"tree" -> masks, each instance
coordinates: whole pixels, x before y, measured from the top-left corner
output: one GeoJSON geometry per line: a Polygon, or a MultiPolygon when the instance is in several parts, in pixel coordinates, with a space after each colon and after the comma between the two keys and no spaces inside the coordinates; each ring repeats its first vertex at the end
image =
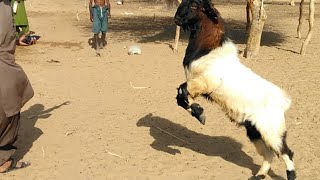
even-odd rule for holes
{"type": "Polygon", "coordinates": [[[248,35],[247,46],[244,52],[244,56],[247,58],[251,58],[257,55],[259,51],[260,47],[261,39],[262,34],[265,21],[267,18],[266,12],[265,12],[263,4],[263,0],[247,0],[247,4],[249,7],[251,11],[252,15],[252,20],[249,29],[248,35]]]}

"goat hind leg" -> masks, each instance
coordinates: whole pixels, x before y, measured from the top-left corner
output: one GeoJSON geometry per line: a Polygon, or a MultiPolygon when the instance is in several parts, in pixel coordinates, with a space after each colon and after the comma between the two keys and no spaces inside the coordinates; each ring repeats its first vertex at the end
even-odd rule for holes
{"type": "Polygon", "coordinates": [[[262,156],[263,156],[263,162],[257,174],[256,173],[256,177],[263,179],[266,175],[270,169],[271,165],[274,155],[274,154],[270,148],[266,146],[266,145],[262,139],[258,139],[260,140],[256,140],[253,142],[255,146],[258,153],[259,154],[262,156]]]}
{"type": "MultiPolygon", "coordinates": [[[[294,154],[289,148],[286,141],[286,131],[284,131],[281,133],[275,134],[271,136],[266,136],[263,138],[268,141],[268,145],[272,150],[275,153],[283,159],[286,165],[287,179],[290,180],[294,180],[296,177],[295,169],[293,159],[293,154],[294,154]]],[[[269,134],[270,135],[270,131],[269,134]]]]}
{"type": "Polygon", "coordinates": [[[295,169],[293,159],[293,154],[294,154],[289,148],[286,142],[286,131],[283,132],[282,135],[273,136],[273,138],[267,137],[263,137],[269,139],[268,142],[269,142],[268,147],[269,145],[272,150],[272,151],[281,157],[284,161],[286,165],[287,179],[290,180],[294,180],[296,177],[295,169]]]}
{"type": "Polygon", "coordinates": [[[263,156],[264,159],[262,164],[261,167],[256,175],[249,179],[262,179],[265,177],[269,170],[271,166],[271,165],[274,155],[272,151],[266,144],[262,138],[261,133],[257,130],[256,126],[251,123],[251,121],[247,120],[246,120],[243,125],[245,126],[247,133],[247,135],[252,143],[254,144],[259,155],[263,156]]]}
{"type": "Polygon", "coordinates": [[[286,165],[287,179],[290,180],[294,180],[296,177],[294,164],[293,159],[293,154],[294,154],[289,148],[286,142],[286,134],[285,132],[282,138],[282,141],[281,156],[284,161],[286,165]]]}

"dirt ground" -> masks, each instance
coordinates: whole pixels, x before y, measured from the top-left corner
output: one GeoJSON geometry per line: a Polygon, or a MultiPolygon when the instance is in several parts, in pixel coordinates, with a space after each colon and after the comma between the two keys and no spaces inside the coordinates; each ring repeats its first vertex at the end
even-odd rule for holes
{"type": "MultiPolygon", "coordinates": [[[[246,136],[244,129],[236,127],[225,115],[219,107],[199,98],[207,113],[207,124],[203,126],[181,108],[177,106],[175,101],[176,89],[184,80],[182,61],[187,43],[187,33],[182,32],[182,36],[177,53],[172,52],[171,46],[174,40],[175,28],[173,21],[174,8],[168,8],[163,5],[149,4],[147,0],[127,0],[124,5],[117,6],[115,0],[111,0],[112,12],[108,36],[108,46],[101,52],[103,57],[97,57],[90,44],[92,36],[89,15],[83,1],[45,0],[27,0],[26,4],[31,28],[41,37],[37,45],[17,48],[16,58],[28,75],[35,91],[35,97],[22,109],[22,116],[17,158],[33,162],[31,166],[25,169],[1,175],[0,179],[30,179],[35,180],[66,179],[71,180],[130,179],[201,179],[238,180],[247,179],[257,172],[262,160],[246,136]],[[142,55],[127,55],[128,46],[138,43],[142,49],[142,55]]],[[[296,38],[296,27],[299,8],[281,4],[266,4],[268,18],[266,24],[259,56],[253,60],[242,59],[243,63],[262,76],[286,90],[293,100],[292,106],[287,113],[288,143],[295,153],[294,159],[299,179],[310,180],[320,179],[319,163],[320,153],[319,139],[320,119],[319,101],[320,93],[320,37],[320,11],[316,12],[314,33],[306,55],[302,56],[298,54],[302,41],[296,38]]],[[[226,22],[227,33],[242,51],[245,46],[245,7],[243,3],[234,4],[219,1],[216,5],[226,22]]],[[[285,163],[275,157],[268,179],[286,179],[285,163]]],[[[306,20],[303,25],[303,35],[306,35],[308,25],[306,20]]]]}

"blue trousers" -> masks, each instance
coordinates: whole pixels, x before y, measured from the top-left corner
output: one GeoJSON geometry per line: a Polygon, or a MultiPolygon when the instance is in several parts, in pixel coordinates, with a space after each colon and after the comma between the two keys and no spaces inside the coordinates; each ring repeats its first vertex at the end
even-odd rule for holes
{"type": "Polygon", "coordinates": [[[98,34],[101,32],[106,33],[108,29],[108,18],[107,13],[108,15],[108,10],[106,6],[104,7],[100,7],[96,5],[92,7],[93,19],[93,33],[98,34]]]}

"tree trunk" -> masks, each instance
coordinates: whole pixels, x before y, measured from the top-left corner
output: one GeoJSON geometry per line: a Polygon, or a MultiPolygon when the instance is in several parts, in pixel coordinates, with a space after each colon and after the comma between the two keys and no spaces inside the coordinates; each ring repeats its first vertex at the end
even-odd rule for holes
{"type": "MultiPolygon", "coordinates": [[[[176,26],[175,42],[173,49],[173,50],[175,53],[178,49],[179,40],[180,36],[180,27],[178,26],[176,26]]],[[[179,5],[181,4],[181,0],[176,0],[174,1],[178,4],[176,5],[179,5]]]]}
{"type": "Polygon", "coordinates": [[[252,12],[252,19],[250,27],[249,34],[247,42],[247,46],[245,50],[244,56],[247,58],[251,58],[257,55],[259,51],[262,33],[265,21],[267,18],[266,12],[265,12],[263,4],[263,0],[248,0],[250,4],[250,8],[251,7],[254,9],[250,12],[252,12]]]}

